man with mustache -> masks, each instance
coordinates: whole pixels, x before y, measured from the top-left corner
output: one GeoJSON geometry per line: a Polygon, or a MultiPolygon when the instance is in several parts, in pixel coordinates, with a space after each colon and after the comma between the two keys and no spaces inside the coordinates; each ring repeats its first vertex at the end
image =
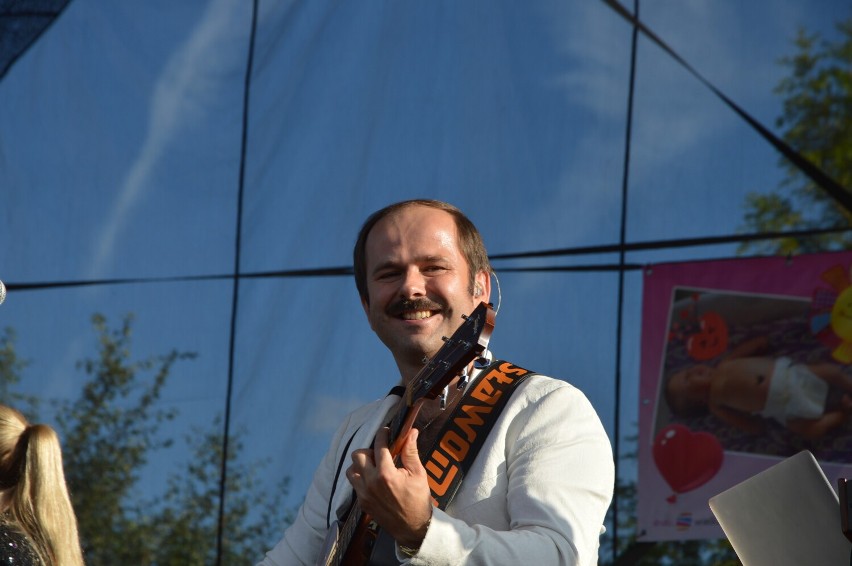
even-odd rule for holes
{"type": "MultiPolygon", "coordinates": [[[[450,385],[446,411],[434,400],[424,404],[396,462],[389,454],[386,424],[399,399],[391,395],[352,412],[338,430],[293,524],[260,564],[266,566],[316,563],[330,524],[345,512],[354,490],[362,509],[380,526],[389,543],[384,551],[381,536],[371,564],[582,564],[596,564],[603,519],[612,497],[614,468],[610,443],[598,417],[583,393],[566,382],[536,374],[519,385],[500,414],[456,494],[446,509],[434,508],[426,470],[419,456],[430,452],[443,425],[465,392],[450,385]]],[[[403,385],[409,384],[424,365],[424,359],[433,357],[470,312],[491,297],[491,267],[478,230],[456,207],[439,201],[415,200],[393,204],[369,216],[361,230],[354,249],[355,279],[371,328],[393,354],[403,385]]],[[[479,377],[473,369],[471,383],[479,377]]]]}

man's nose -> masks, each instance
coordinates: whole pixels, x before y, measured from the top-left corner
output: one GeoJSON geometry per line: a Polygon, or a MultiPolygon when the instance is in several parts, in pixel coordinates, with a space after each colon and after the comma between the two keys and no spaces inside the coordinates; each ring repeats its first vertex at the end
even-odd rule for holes
{"type": "Polygon", "coordinates": [[[407,270],[406,270],[401,280],[401,283],[399,291],[401,297],[406,299],[414,297],[425,296],[426,280],[422,273],[416,268],[413,267],[407,270]]]}

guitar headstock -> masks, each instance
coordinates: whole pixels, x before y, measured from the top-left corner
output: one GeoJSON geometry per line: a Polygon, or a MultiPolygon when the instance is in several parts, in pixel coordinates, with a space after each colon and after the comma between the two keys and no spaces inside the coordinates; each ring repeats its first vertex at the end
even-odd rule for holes
{"type": "Polygon", "coordinates": [[[464,321],[451,337],[446,338],[443,347],[422,368],[406,391],[406,403],[410,406],[416,401],[422,398],[433,399],[472,361],[486,349],[494,326],[495,313],[491,305],[481,302],[470,315],[464,317],[464,321]]]}

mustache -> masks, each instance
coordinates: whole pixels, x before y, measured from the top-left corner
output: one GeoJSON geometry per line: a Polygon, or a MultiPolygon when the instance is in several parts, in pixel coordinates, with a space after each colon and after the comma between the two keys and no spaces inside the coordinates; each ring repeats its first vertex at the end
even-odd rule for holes
{"type": "Polygon", "coordinates": [[[392,316],[398,316],[407,311],[420,310],[430,310],[434,311],[443,309],[443,305],[427,298],[420,298],[416,299],[402,299],[393,303],[387,307],[387,313],[392,316]]]}

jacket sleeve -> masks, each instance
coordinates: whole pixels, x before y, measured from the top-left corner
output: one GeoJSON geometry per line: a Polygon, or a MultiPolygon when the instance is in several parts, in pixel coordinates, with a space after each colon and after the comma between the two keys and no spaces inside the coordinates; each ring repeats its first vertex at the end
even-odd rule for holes
{"type": "Polygon", "coordinates": [[[467,522],[455,517],[451,505],[449,513],[435,509],[430,527],[418,553],[409,562],[413,565],[475,565],[512,564],[597,565],[600,535],[603,531],[603,521],[612,496],[614,480],[614,465],[610,443],[598,416],[585,396],[577,389],[563,382],[542,378],[559,386],[535,387],[515,406],[514,398],[506,410],[513,406],[503,426],[503,438],[492,448],[489,457],[496,464],[489,467],[500,479],[483,488],[492,492],[478,503],[480,516],[497,518],[467,522]]]}
{"type": "Polygon", "coordinates": [[[299,509],[293,523],[286,529],[282,538],[257,566],[279,566],[314,565],[321,551],[328,528],[327,519],[329,500],[342,449],[342,444],[349,440],[345,437],[349,427],[349,421],[345,421],[340,427],[333,438],[331,445],[315,472],[304,502],[299,509]]]}

